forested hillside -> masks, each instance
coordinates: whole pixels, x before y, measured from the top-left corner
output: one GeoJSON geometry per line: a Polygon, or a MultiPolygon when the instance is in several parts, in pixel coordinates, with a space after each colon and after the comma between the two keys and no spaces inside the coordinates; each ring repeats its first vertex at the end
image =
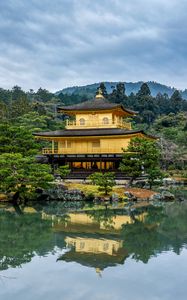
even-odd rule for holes
{"type": "MultiPolygon", "coordinates": [[[[57,115],[57,107],[61,105],[65,105],[77,103],[90,99],[91,96],[85,90],[85,94],[80,95],[76,94],[68,95],[61,93],[57,95],[40,88],[36,93],[32,90],[25,92],[19,87],[15,86],[10,90],[0,89],[0,153],[21,153],[23,156],[34,155],[40,152],[42,144],[34,140],[32,133],[37,131],[48,130],[52,130],[64,128],[64,122],[65,116],[57,115]]],[[[138,112],[137,116],[132,120],[134,128],[145,129],[148,133],[152,133],[161,138],[160,143],[162,150],[166,168],[183,168],[187,155],[187,101],[182,98],[180,92],[175,90],[170,98],[167,94],[158,93],[155,97],[151,95],[151,91],[146,83],[142,84],[137,93],[132,93],[127,97],[124,83],[118,83],[109,94],[103,82],[100,87],[104,96],[111,102],[121,103],[126,107],[134,110],[138,112]]]]}
{"type": "MultiPolygon", "coordinates": [[[[99,87],[100,83],[96,83],[92,84],[83,86],[75,86],[62,89],[64,90],[59,91],[56,93],[57,95],[60,93],[71,95],[73,94],[76,95],[84,95],[85,93],[88,95],[93,96],[98,87],[99,87]]],[[[176,88],[168,86],[152,81],[148,81],[147,84],[151,92],[152,96],[155,96],[160,93],[162,94],[166,94],[170,97],[174,92],[176,88]]],[[[141,81],[137,82],[122,82],[125,86],[126,90],[126,95],[128,95],[129,96],[132,92],[136,94],[139,90],[141,86],[144,83],[141,81]]],[[[111,93],[114,88],[116,88],[116,87],[119,82],[104,82],[105,88],[106,86],[107,93],[111,93]]],[[[184,89],[186,90],[180,91],[181,97],[187,100],[187,89],[184,89]]]]}

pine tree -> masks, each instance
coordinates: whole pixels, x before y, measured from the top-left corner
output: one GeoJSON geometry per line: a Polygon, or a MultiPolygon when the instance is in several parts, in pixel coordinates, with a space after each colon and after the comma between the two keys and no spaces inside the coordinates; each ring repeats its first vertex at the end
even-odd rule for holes
{"type": "Polygon", "coordinates": [[[183,101],[179,91],[177,90],[176,90],[171,97],[170,102],[171,107],[171,111],[176,114],[180,111],[181,111],[182,107],[182,103],[183,101]]]}
{"type": "Polygon", "coordinates": [[[147,174],[148,178],[151,177],[150,182],[152,183],[154,179],[158,178],[153,175],[158,176],[159,164],[160,152],[155,142],[147,139],[137,137],[132,139],[131,140],[128,146],[127,150],[124,150],[123,158],[121,163],[120,166],[120,170],[126,174],[127,176],[131,177],[130,184],[132,184],[132,183],[135,179],[143,174],[147,174]]]}
{"type": "Polygon", "coordinates": [[[128,97],[126,96],[125,91],[125,84],[121,82],[119,82],[116,86],[116,88],[114,88],[112,93],[111,93],[109,98],[111,102],[119,103],[123,103],[127,102],[128,97]]]}

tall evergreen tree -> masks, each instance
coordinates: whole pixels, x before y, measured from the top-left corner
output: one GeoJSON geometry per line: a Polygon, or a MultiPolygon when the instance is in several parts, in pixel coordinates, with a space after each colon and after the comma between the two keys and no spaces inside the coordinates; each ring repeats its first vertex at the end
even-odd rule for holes
{"type": "Polygon", "coordinates": [[[49,91],[45,89],[39,88],[36,94],[35,95],[35,100],[43,102],[47,102],[51,100],[53,98],[53,94],[49,92],[49,91]]]}
{"type": "Polygon", "coordinates": [[[141,86],[140,90],[138,91],[137,96],[140,97],[150,96],[151,94],[151,92],[147,83],[143,83],[141,86]]]}
{"type": "Polygon", "coordinates": [[[139,115],[136,119],[140,122],[144,122],[150,124],[153,122],[156,116],[157,112],[157,108],[154,102],[154,98],[151,96],[151,92],[147,84],[145,83],[143,83],[141,87],[136,96],[137,96],[137,110],[139,111],[139,115]]]}
{"type": "Polygon", "coordinates": [[[121,82],[119,82],[116,86],[116,88],[114,88],[112,93],[111,93],[109,98],[111,102],[120,103],[125,103],[126,100],[127,102],[127,96],[125,94],[125,84],[121,82]]]}
{"type": "Polygon", "coordinates": [[[182,101],[183,103],[182,98],[180,92],[177,90],[176,90],[171,97],[170,102],[171,107],[171,111],[176,114],[177,113],[180,111],[181,111],[182,107],[182,101]]]}

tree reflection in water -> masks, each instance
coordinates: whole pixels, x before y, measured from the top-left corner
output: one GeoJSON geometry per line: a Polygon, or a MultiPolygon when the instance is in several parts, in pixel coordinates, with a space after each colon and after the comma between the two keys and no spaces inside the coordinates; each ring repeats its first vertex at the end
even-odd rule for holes
{"type": "Polygon", "coordinates": [[[44,256],[50,253],[55,253],[56,246],[60,249],[68,248],[66,253],[57,258],[67,262],[72,261],[98,269],[102,269],[124,263],[128,256],[137,261],[141,261],[147,263],[151,257],[156,256],[163,251],[173,251],[178,255],[187,244],[187,202],[181,203],[167,203],[160,207],[151,206],[143,208],[136,209],[129,215],[123,210],[94,210],[87,212],[67,212],[59,215],[60,210],[57,204],[56,208],[59,214],[55,214],[55,208],[53,203],[52,210],[39,207],[39,211],[35,211],[32,207],[30,214],[28,208],[22,210],[23,214],[17,214],[13,208],[3,209],[0,210],[0,270],[4,270],[10,267],[19,267],[25,263],[29,263],[35,255],[44,256]]]}

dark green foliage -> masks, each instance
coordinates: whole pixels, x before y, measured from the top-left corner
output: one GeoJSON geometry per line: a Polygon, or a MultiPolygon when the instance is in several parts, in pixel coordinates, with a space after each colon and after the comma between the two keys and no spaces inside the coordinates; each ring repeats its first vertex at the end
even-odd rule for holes
{"type": "Polygon", "coordinates": [[[151,95],[151,92],[147,84],[148,83],[143,83],[138,93],[137,92],[137,96],[141,98],[142,97],[146,97],[151,95]]]}
{"type": "Polygon", "coordinates": [[[124,153],[123,157],[122,162],[119,169],[128,176],[131,177],[132,177],[132,181],[136,178],[142,175],[143,171],[142,167],[142,162],[139,158],[140,155],[135,154],[137,153],[132,153],[124,152],[124,153]]]}
{"type": "Polygon", "coordinates": [[[150,190],[155,182],[155,180],[158,180],[159,182],[160,183],[164,177],[163,173],[160,169],[159,167],[150,167],[147,171],[148,178],[148,182],[150,187],[150,190]]]}
{"type": "Polygon", "coordinates": [[[33,132],[38,132],[44,130],[53,130],[57,129],[64,128],[64,125],[62,121],[60,123],[49,117],[45,115],[42,116],[35,112],[31,112],[17,118],[16,121],[8,122],[0,122],[0,154],[5,152],[10,153],[21,153],[24,155],[30,155],[35,154],[41,150],[42,144],[37,142],[34,138],[33,132]]]}
{"type": "Polygon", "coordinates": [[[171,141],[177,145],[186,148],[187,132],[186,128],[187,120],[187,114],[181,112],[177,114],[171,113],[168,115],[159,117],[154,123],[152,127],[153,132],[157,133],[158,136],[158,134],[168,140],[171,141]]]}
{"type": "Polygon", "coordinates": [[[33,133],[44,130],[46,131],[50,130],[63,129],[65,123],[54,115],[54,104],[57,100],[54,95],[45,90],[40,89],[37,93],[30,91],[29,93],[25,93],[20,87],[16,86],[10,91],[6,91],[0,88],[0,167],[0,188],[2,192],[19,192],[20,198],[31,198],[35,193],[36,188],[40,187],[45,189],[49,186],[49,182],[53,180],[53,176],[51,174],[51,169],[49,165],[43,165],[35,162],[35,155],[40,152],[44,142],[40,143],[34,138],[33,133]],[[36,100],[42,103],[37,105],[36,100]]]}
{"type": "Polygon", "coordinates": [[[49,92],[49,91],[45,89],[39,88],[35,95],[35,97],[34,97],[36,101],[43,102],[48,102],[52,100],[53,96],[53,94],[49,92]]]}
{"type": "Polygon", "coordinates": [[[124,103],[124,105],[127,100],[128,99],[126,95],[125,94],[125,87],[124,83],[119,82],[116,86],[116,88],[114,88],[113,92],[108,96],[109,100],[114,103],[123,103],[124,103]]]}
{"type": "MultiPolygon", "coordinates": [[[[91,84],[84,86],[76,86],[65,88],[62,90],[58,92],[58,94],[61,92],[68,95],[77,94],[81,95],[86,92],[89,96],[90,98],[94,96],[97,89],[100,83],[93,83],[95,84],[91,84]]],[[[156,82],[152,81],[147,81],[149,82],[146,82],[151,92],[151,94],[154,98],[159,93],[165,95],[163,94],[167,94],[170,98],[171,96],[175,90],[175,88],[160,84],[156,82]]],[[[136,94],[140,89],[140,88],[143,83],[142,81],[137,81],[139,82],[122,82],[125,84],[126,90],[126,94],[129,96],[132,92],[136,94]]],[[[112,92],[112,89],[116,86],[118,82],[106,82],[105,80],[104,84],[106,87],[108,94],[112,92]]],[[[183,91],[181,91],[181,95],[183,99],[187,99],[187,89],[183,91]]]]}
{"type": "Polygon", "coordinates": [[[122,162],[120,165],[120,170],[126,174],[127,176],[131,177],[131,182],[129,183],[132,183],[134,179],[135,179],[143,174],[147,174],[148,176],[150,185],[152,185],[155,179],[159,178],[160,180],[161,172],[160,170],[159,172],[159,164],[160,152],[157,146],[155,141],[147,140],[149,139],[137,138],[132,138],[128,146],[127,150],[124,150],[124,152],[122,162]]]}
{"type": "Polygon", "coordinates": [[[73,94],[71,95],[60,93],[58,96],[59,100],[60,98],[61,106],[62,104],[64,105],[68,105],[77,104],[81,102],[85,101],[89,99],[89,97],[86,93],[85,91],[85,94],[81,95],[77,94],[73,94]]]}
{"type": "Polygon", "coordinates": [[[171,97],[171,111],[176,114],[177,113],[180,111],[181,111],[182,107],[182,98],[178,90],[176,90],[171,97]]]}
{"type": "Polygon", "coordinates": [[[50,183],[53,179],[53,176],[49,173],[51,173],[51,169],[49,165],[41,164],[36,163],[34,157],[23,157],[20,153],[15,154],[5,153],[0,155],[0,163],[1,167],[0,172],[0,192],[19,192],[21,197],[25,198],[30,197],[34,194],[36,189],[39,187],[45,189],[49,187],[50,183]]]}
{"type": "Polygon", "coordinates": [[[57,173],[61,176],[62,179],[64,179],[69,175],[71,170],[70,169],[68,165],[66,165],[58,167],[57,173]]]}
{"type": "Polygon", "coordinates": [[[51,230],[51,221],[45,220],[41,220],[41,215],[36,213],[34,214],[27,214],[17,215],[15,212],[11,213],[7,211],[0,211],[0,240],[1,244],[0,251],[0,271],[8,269],[10,267],[14,268],[17,267],[21,267],[22,264],[30,262],[33,257],[37,254],[40,256],[44,255],[48,253],[48,251],[53,250],[53,238],[51,230]]]}
{"type": "Polygon", "coordinates": [[[91,180],[92,184],[96,185],[98,186],[98,190],[104,192],[106,196],[110,192],[115,184],[115,174],[111,172],[104,173],[102,173],[97,172],[92,174],[87,178],[91,180]]]}
{"type": "Polygon", "coordinates": [[[177,114],[171,113],[157,118],[151,127],[152,134],[155,134],[160,137],[160,141],[159,141],[162,154],[162,165],[167,171],[168,167],[175,169],[186,169],[187,140],[187,129],[186,131],[187,113],[181,112],[177,114]]]}
{"type": "Polygon", "coordinates": [[[80,88],[75,88],[73,93],[64,94],[60,93],[58,96],[64,104],[74,104],[79,103],[93,97],[95,93],[100,88],[104,96],[111,102],[121,103],[126,107],[134,110],[139,112],[138,116],[135,118],[135,122],[138,124],[146,123],[149,127],[158,116],[169,113],[173,112],[175,113],[179,111],[187,111],[187,101],[182,99],[181,94],[178,90],[174,91],[170,98],[166,93],[160,93],[155,96],[152,96],[149,86],[150,84],[143,83],[137,93],[131,93],[128,97],[125,92],[126,90],[124,83],[120,82],[114,85],[112,93],[106,92],[110,89],[108,89],[103,82],[99,85],[92,91],[90,87],[80,88]]]}

